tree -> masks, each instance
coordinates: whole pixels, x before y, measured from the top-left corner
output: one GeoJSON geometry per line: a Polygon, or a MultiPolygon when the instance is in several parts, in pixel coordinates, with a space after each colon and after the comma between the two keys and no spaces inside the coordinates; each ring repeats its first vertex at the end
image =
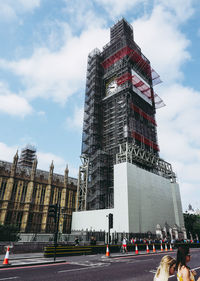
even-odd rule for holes
{"type": "Polygon", "coordinates": [[[183,215],[184,215],[185,228],[186,228],[188,239],[190,236],[190,232],[192,235],[194,240],[196,237],[196,233],[200,239],[200,216],[193,214],[184,213],[183,215]]]}
{"type": "Polygon", "coordinates": [[[19,240],[18,227],[14,225],[4,225],[0,224],[0,241],[10,241],[14,242],[19,240]]]}

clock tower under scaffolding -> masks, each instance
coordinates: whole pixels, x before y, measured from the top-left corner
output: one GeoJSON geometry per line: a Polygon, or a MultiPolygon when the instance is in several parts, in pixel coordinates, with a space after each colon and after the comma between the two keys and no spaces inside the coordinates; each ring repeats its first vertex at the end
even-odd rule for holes
{"type": "Polygon", "coordinates": [[[96,49],[89,54],[88,59],[85,99],[81,157],[82,163],[79,170],[77,201],[76,211],[79,211],[112,208],[114,203],[113,196],[114,192],[113,173],[113,168],[115,164],[126,162],[132,163],[143,169],[171,180],[172,182],[176,181],[171,165],[163,160],[159,156],[159,147],[157,137],[157,126],[155,118],[156,109],[165,106],[163,102],[155,92],[153,88],[155,85],[161,82],[159,76],[151,66],[150,62],[143,54],[140,47],[134,42],[133,27],[123,18],[110,29],[110,42],[103,47],[103,51],[96,49]]]}

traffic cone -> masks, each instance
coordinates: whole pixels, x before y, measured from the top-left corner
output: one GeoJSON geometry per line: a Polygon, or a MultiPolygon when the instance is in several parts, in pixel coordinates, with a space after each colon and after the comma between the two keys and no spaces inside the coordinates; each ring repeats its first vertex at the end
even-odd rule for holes
{"type": "Polygon", "coordinates": [[[170,243],[170,251],[173,251],[172,246],[170,243]]]}
{"type": "Polygon", "coordinates": [[[135,254],[138,254],[138,252],[139,254],[137,245],[136,243],[135,250],[135,254]]]}
{"type": "Polygon", "coordinates": [[[155,253],[156,252],[154,243],[153,245],[153,253],[155,253]]]}
{"type": "Polygon", "coordinates": [[[165,244],[165,251],[168,251],[167,244],[165,244]]]}
{"type": "Polygon", "coordinates": [[[106,252],[106,256],[109,257],[110,255],[109,248],[107,244],[106,252]]]}
{"type": "Polygon", "coordinates": [[[146,246],[146,253],[149,253],[149,248],[147,243],[146,246]]]}
{"type": "Polygon", "coordinates": [[[163,250],[162,244],[161,243],[161,253],[163,250]]]}
{"type": "Polygon", "coordinates": [[[9,263],[9,252],[10,248],[8,245],[5,257],[3,263],[3,265],[8,265],[9,263]]]}

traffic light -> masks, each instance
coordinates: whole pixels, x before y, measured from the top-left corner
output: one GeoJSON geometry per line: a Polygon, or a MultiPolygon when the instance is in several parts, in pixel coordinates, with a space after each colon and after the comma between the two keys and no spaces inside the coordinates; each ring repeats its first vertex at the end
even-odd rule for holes
{"type": "Polygon", "coordinates": [[[113,228],[113,214],[111,213],[109,213],[109,227],[110,229],[113,228]]]}
{"type": "Polygon", "coordinates": [[[57,204],[53,204],[55,205],[49,205],[48,214],[49,217],[53,217],[55,222],[56,222],[57,216],[57,212],[58,208],[57,204]]]}

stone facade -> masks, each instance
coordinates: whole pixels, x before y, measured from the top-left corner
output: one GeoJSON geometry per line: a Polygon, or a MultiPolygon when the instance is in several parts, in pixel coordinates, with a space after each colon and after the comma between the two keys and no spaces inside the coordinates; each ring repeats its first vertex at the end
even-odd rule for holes
{"type": "Polygon", "coordinates": [[[68,177],[69,170],[66,168],[64,176],[53,173],[54,166],[52,161],[49,172],[37,169],[37,159],[35,159],[31,168],[18,165],[18,151],[13,159],[13,163],[2,161],[0,161],[0,224],[11,224],[16,225],[21,233],[52,233],[54,230],[54,222],[53,218],[48,217],[48,209],[49,205],[59,203],[60,205],[60,212],[59,231],[62,233],[70,233],[71,229],[72,212],[75,210],[77,186],[77,179],[68,177]]]}

